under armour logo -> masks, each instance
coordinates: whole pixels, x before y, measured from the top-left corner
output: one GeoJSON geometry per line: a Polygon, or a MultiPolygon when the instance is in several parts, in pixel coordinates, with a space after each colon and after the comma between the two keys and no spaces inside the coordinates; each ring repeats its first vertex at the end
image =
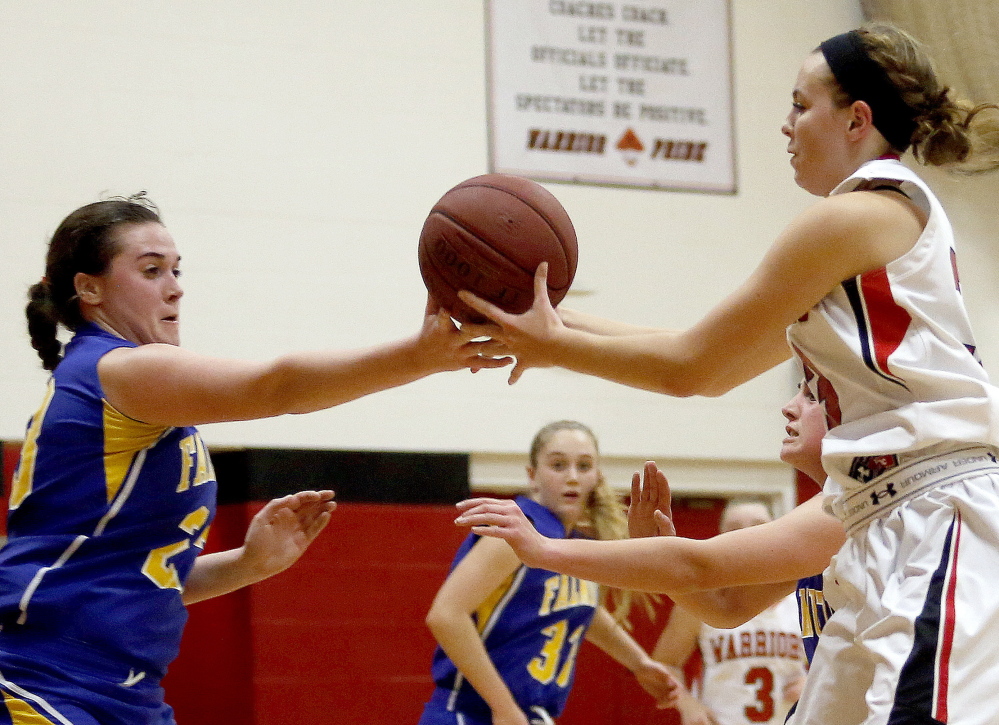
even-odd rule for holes
{"type": "Polygon", "coordinates": [[[883,497],[894,497],[896,494],[893,483],[887,483],[884,489],[880,491],[871,491],[870,496],[874,505],[878,505],[883,497]]]}

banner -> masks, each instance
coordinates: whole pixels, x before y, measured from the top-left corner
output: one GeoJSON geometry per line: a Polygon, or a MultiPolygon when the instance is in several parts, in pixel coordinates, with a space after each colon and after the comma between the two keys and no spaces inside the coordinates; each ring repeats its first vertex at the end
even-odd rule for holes
{"type": "Polygon", "coordinates": [[[650,188],[732,193],[736,192],[729,0],[666,0],[640,3],[585,0],[487,0],[488,37],[490,170],[544,180],[650,188]]]}

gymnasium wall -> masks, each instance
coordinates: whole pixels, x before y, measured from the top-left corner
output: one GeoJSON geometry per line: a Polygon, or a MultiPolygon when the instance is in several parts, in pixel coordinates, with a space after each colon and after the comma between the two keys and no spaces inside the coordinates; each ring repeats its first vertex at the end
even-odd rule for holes
{"type": "MultiPolygon", "coordinates": [[[[416,261],[416,237],[433,202],[457,181],[488,171],[484,5],[481,0],[235,2],[100,0],[42,0],[36,3],[1,2],[0,77],[5,109],[0,125],[0,248],[0,357],[0,439],[19,440],[46,378],[26,340],[22,312],[25,289],[41,276],[45,242],[65,213],[100,196],[145,190],[158,203],[183,255],[185,297],[181,313],[184,346],[206,354],[265,359],[296,348],[364,346],[412,334],[419,326],[425,296],[416,261]]],[[[780,131],[797,65],[819,39],[857,23],[860,12],[855,1],[732,0],[738,194],[724,195],[549,184],[575,221],[580,240],[579,291],[565,304],[638,324],[687,325],[742,279],[781,227],[810,198],[793,185],[780,131]]],[[[778,409],[796,382],[794,372],[783,367],[720,399],[674,400],[557,370],[533,370],[511,388],[502,372],[444,374],[323,413],[204,427],[211,445],[367,450],[520,453],[535,428],[555,418],[574,417],[598,426],[605,452],[613,456],[773,461],[782,424],[778,409]]]]}
{"type": "MultiPolygon", "coordinates": [[[[287,3],[102,0],[41,0],[36,3],[0,2],[0,77],[5,109],[0,120],[0,243],[4,261],[0,270],[0,439],[19,440],[45,380],[26,338],[21,310],[27,287],[41,276],[45,241],[67,212],[100,196],[145,189],[160,205],[184,257],[183,341],[197,352],[261,359],[299,348],[363,346],[411,334],[419,326],[424,294],[416,263],[416,239],[426,213],[442,192],[461,179],[487,171],[485,31],[483,0],[414,0],[408,3],[295,0],[287,3]]],[[[743,279],[784,224],[812,199],[793,185],[780,129],[799,62],[819,40],[860,22],[857,0],[731,0],[738,194],[724,195],[549,184],[577,224],[580,242],[579,291],[566,305],[640,324],[679,326],[691,323],[743,279]]],[[[444,374],[322,413],[205,427],[211,445],[518,454],[535,428],[554,418],[573,417],[598,425],[607,455],[708,460],[774,461],[781,420],[778,411],[796,380],[786,365],[718,399],[675,400],[558,370],[533,370],[511,388],[502,372],[444,374]]],[[[999,333],[991,320],[999,291],[995,258],[999,222],[992,210],[999,186],[996,178],[954,181],[931,174],[959,227],[964,285],[986,363],[999,356],[999,333]]]]}

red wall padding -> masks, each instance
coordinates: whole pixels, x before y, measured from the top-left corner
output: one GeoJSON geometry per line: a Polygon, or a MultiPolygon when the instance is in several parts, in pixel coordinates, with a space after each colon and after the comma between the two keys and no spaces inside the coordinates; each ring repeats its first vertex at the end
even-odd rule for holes
{"type": "MultiPolygon", "coordinates": [[[[340,504],[326,530],[296,565],[274,578],[225,596],[192,605],[180,655],[163,683],[180,725],[286,725],[297,723],[332,725],[395,725],[416,722],[433,687],[428,670],[435,643],[422,621],[465,532],[452,525],[456,510],[449,506],[361,504],[340,504]]],[[[559,725],[604,725],[614,723],[673,725],[679,722],[674,711],[658,711],[631,675],[596,648],[586,643],[580,650],[574,690],[559,725]]],[[[240,546],[250,518],[263,504],[222,505],[209,535],[208,552],[240,546]]],[[[674,511],[680,535],[704,538],[716,533],[721,501],[678,500],[674,511]]],[[[664,599],[653,622],[637,607],[633,611],[633,634],[647,650],[653,646],[671,605],[664,599]]],[[[4,444],[4,491],[16,462],[17,445],[4,444]]]]}
{"type": "MultiPolygon", "coordinates": [[[[300,562],[277,577],[232,594],[194,605],[181,652],[165,682],[169,702],[175,707],[179,725],[284,725],[301,722],[342,725],[415,723],[432,688],[428,669],[434,642],[422,621],[464,533],[453,525],[454,509],[448,506],[340,504],[328,528],[300,562]]],[[[575,688],[559,725],[604,725],[611,722],[677,724],[674,711],[658,711],[630,674],[590,644],[580,651],[575,688]]],[[[249,515],[260,508],[259,504],[222,506],[209,539],[209,550],[239,546],[249,515]]],[[[692,506],[679,502],[677,513],[682,535],[704,537],[716,532],[719,507],[713,503],[692,506]]],[[[638,607],[634,611],[634,636],[649,650],[654,644],[669,608],[668,600],[662,603],[654,623],[638,607]]]]}
{"type": "MultiPolygon", "coordinates": [[[[180,657],[173,665],[165,683],[168,700],[175,708],[179,725],[205,725],[224,722],[228,725],[286,725],[299,722],[349,725],[416,722],[433,687],[428,670],[435,642],[422,621],[465,532],[454,526],[455,509],[449,506],[340,504],[328,528],[294,567],[271,579],[244,590],[192,606],[180,657]]],[[[222,506],[211,533],[209,549],[239,545],[248,515],[261,507],[257,504],[222,506]]]]}
{"type": "MultiPolygon", "coordinates": [[[[2,511],[6,513],[9,498],[10,486],[15,468],[16,468],[20,452],[20,444],[14,443],[3,442],[0,446],[2,450],[2,486],[0,486],[0,503],[2,503],[2,511]]],[[[6,514],[0,517],[0,536],[6,535],[6,514]]]]}

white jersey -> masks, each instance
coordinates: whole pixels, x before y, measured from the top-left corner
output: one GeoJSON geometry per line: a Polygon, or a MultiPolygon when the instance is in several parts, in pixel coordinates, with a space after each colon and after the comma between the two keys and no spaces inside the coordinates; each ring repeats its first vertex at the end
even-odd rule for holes
{"type": "Polygon", "coordinates": [[[763,723],[783,723],[791,702],[784,702],[783,694],[786,686],[802,676],[805,668],[796,597],[790,595],[742,625],[732,629],[717,629],[703,624],[699,637],[699,645],[704,664],[703,683],[699,699],[710,710],[720,725],[749,725],[763,723]]]}
{"type": "Polygon", "coordinates": [[[999,399],[975,353],[975,344],[960,291],[951,225],[938,201],[922,180],[898,160],[880,159],[866,163],[831,193],[889,187],[898,188],[929,215],[925,228],[912,250],[885,266],[844,282],[788,329],[788,339],[802,363],[809,386],[826,408],[830,431],[823,443],[823,464],[831,479],[826,493],[839,494],[863,484],[900,462],[897,455],[928,448],[942,441],[992,445],[999,443],[999,399]]]}
{"type": "Polygon", "coordinates": [[[898,161],[878,160],[865,164],[832,193],[888,187],[900,190],[929,215],[925,228],[911,250],[882,268],[845,281],[789,329],[788,338],[803,364],[808,384],[825,406],[830,430],[823,442],[823,464],[829,476],[825,487],[831,509],[843,521],[849,537],[824,574],[824,596],[834,611],[821,632],[803,692],[789,723],[796,725],[879,725],[909,723],[995,724],[994,694],[999,688],[999,669],[994,668],[999,601],[993,594],[999,570],[999,396],[978,361],[957,278],[952,229],[938,201],[920,179],[898,161]]]}

